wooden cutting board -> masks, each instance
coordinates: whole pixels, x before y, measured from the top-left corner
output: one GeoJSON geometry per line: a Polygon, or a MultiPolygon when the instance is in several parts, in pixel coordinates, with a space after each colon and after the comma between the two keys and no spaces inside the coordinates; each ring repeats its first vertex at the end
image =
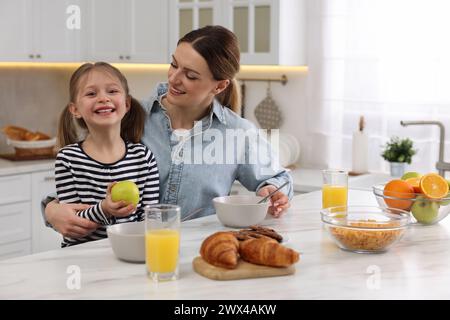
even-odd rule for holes
{"type": "Polygon", "coordinates": [[[239,261],[236,269],[227,269],[214,266],[206,262],[200,256],[193,259],[193,269],[199,274],[207,278],[214,280],[233,280],[253,278],[267,277],[291,275],[295,273],[295,267],[294,265],[284,268],[279,268],[257,265],[246,262],[241,259],[239,261]]]}

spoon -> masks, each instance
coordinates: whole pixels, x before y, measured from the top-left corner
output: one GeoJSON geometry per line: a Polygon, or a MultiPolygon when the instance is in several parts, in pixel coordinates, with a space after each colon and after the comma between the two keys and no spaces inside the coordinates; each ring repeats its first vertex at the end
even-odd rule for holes
{"type": "Polygon", "coordinates": [[[286,182],[276,189],[270,193],[265,197],[259,201],[258,200],[258,204],[268,201],[266,200],[269,198],[278,191],[289,183],[289,181],[286,181],[286,182]]]}

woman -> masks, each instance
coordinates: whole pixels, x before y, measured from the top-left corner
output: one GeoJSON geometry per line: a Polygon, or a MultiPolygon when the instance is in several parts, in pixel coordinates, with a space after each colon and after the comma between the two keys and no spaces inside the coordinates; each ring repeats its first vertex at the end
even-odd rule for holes
{"type": "MultiPolygon", "coordinates": [[[[288,180],[289,184],[272,196],[269,213],[278,218],[289,206],[289,198],[293,196],[292,178],[280,167],[274,163],[271,152],[269,161],[262,161],[257,157],[271,151],[267,141],[261,138],[252,123],[239,117],[236,113],[239,109],[239,97],[237,85],[234,78],[239,69],[240,55],[236,36],[230,31],[220,26],[208,26],[189,33],[179,40],[168,73],[168,83],[159,84],[150,99],[143,103],[148,114],[142,142],[153,151],[160,171],[160,202],[179,204],[182,210],[182,217],[198,217],[213,214],[212,199],[217,196],[228,195],[234,181],[237,180],[247,188],[264,197],[288,180]]],[[[84,236],[96,227],[88,221],[82,220],[73,213],[84,208],[80,205],[65,205],[52,201],[45,209],[46,219],[57,230],[65,236],[84,236]]]]}

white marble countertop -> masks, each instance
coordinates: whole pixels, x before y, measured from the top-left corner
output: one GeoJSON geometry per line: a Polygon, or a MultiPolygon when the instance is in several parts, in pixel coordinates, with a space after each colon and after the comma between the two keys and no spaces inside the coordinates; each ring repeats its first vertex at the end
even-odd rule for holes
{"type": "MultiPolygon", "coordinates": [[[[117,260],[113,254],[107,239],[72,247],[8,260],[0,261],[0,299],[195,299],[350,299],[450,299],[450,218],[434,226],[420,227],[410,227],[401,241],[388,252],[380,254],[359,254],[342,251],[329,239],[321,224],[319,210],[321,199],[321,191],[295,196],[290,210],[284,218],[266,220],[264,224],[275,228],[289,239],[288,245],[302,253],[300,262],[296,264],[296,273],[290,276],[229,281],[213,281],[196,274],[191,267],[192,259],[197,256],[201,241],[208,235],[222,228],[215,216],[211,216],[183,223],[180,264],[180,280],[164,283],[155,283],[146,278],[145,265],[128,263],[117,260]],[[80,269],[81,280],[79,289],[70,287],[71,265],[80,269]]],[[[375,200],[370,192],[359,190],[349,190],[349,204],[375,204],[375,200]]]]}
{"type": "MultiPolygon", "coordinates": [[[[294,191],[303,192],[310,192],[320,190],[322,187],[323,182],[322,171],[321,169],[305,168],[299,168],[290,171],[291,176],[292,175],[294,183],[294,191]]],[[[349,176],[348,182],[349,188],[355,189],[366,190],[371,191],[373,185],[387,182],[392,178],[389,174],[383,173],[374,172],[372,173],[364,174],[356,176],[349,176]]]]}
{"type": "Polygon", "coordinates": [[[54,170],[54,159],[45,160],[23,161],[11,161],[3,159],[0,159],[0,176],[12,175],[14,174],[29,173],[33,172],[42,171],[54,170]]]}

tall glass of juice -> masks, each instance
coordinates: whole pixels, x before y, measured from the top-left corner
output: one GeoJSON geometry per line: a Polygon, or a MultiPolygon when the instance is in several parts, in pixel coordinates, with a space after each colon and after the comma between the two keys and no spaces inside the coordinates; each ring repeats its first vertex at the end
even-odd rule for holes
{"type": "Polygon", "coordinates": [[[155,281],[165,281],[178,279],[179,250],[180,244],[180,207],[176,205],[162,204],[157,204],[144,207],[146,230],[145,238],[146,246],[146,266],[148,276],[155,281]]]}
{"type": "Polygon", "coordinates": [[[336,170],[323,170],[322,202],[322,208],[339,207],[343,207],[347,206],[348,190],[348,174],[346,171],[336,170]]]}

